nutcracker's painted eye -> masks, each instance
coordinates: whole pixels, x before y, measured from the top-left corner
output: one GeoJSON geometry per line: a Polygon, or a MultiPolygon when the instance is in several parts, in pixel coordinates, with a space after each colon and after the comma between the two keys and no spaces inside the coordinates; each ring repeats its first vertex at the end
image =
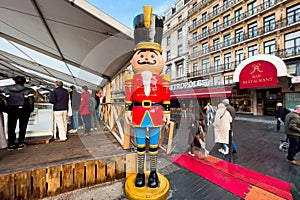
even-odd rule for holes
{"type": "Polygon", "coordinates": [[[140,55],[140,58],[144,58],[144,55],[140,55]]]}
{"type": "Polygon", "coordinates": [[[151,55],[151,58],[154,59],[155,57],[155,55],[151,55]]]}

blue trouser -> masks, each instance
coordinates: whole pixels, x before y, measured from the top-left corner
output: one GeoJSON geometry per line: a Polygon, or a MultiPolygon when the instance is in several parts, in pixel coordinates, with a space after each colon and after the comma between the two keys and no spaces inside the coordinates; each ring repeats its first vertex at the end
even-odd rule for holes
{"type": "Polygon", "coordinates": [[[73,130],[77,130],[78,126],[78,115],[79,111],[77,110],[72,110],[72,118],[71,116],[72,122],[72,128],[73,130]]]}
{"type": "Polygon", "coordinates": [[[85,133],[90,133],[91,131],[91,115],[90,114],[88,115],[82,115],[83,120],[85,128],[85,133]]]}
{"type": "MultiPolygon", "coordinates": [[[[137,145],[142,146],[146,144],[146,131],[147,131],[146,127],[136,127],[135,129],[136,135],[136,139],[137,145]]],[[[160,134],[160,127],[149,127],[149,136],[150,144],[151,146],[155,146],[158,145],[158,142],[160,134]]]]}

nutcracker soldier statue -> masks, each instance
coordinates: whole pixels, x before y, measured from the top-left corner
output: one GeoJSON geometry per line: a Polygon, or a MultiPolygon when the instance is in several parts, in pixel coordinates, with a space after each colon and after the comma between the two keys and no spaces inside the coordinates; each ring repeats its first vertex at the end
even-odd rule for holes
{"type": "Polygon", "coordinates": [[[159,75],[162,73],[165,63],[162,57],[162,50],[160,44],[162,39],[163,27],[163,20],[157,16],[152,14],[152,6],[144,6],[144,14],[137,15],[134,20],[134,33],[135,45],[134,54],[131,61],[132,69],[135,74],[127,74],[125,78],[126,82],[126,89],[125,118],[132,123],[136,134],[137,152],[137,173],[135,179],[135,187],[138,188],[144,187],[155,188],[159,187],[160,183],[159,177],[157,171],[157,165],[158,143],[160,135],[161,126],[170,122],[170,75],[159,75]],[[148,149],[150,157],[150,171],[147,182],[146,181],[144,169],[146,149],[146,134],[149,130],[149,144],[148,149]]]}

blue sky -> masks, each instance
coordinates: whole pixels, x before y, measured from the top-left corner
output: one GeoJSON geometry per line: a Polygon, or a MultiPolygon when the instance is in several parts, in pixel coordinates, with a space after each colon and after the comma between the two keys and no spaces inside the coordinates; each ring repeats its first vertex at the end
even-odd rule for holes
{"type": "Polygon", "coordinates": [[[143,6],[145,5],[149,5],[153,7],[153,13],[161,16],[164,12],[178,1],[179,0],[87,0],[89,3],[96,7],[100,10],[114,18],[118,21],[122,23],[132,29],[133,27],[133,18],[138,14],[142,13],[143,11],[143,6]]]}

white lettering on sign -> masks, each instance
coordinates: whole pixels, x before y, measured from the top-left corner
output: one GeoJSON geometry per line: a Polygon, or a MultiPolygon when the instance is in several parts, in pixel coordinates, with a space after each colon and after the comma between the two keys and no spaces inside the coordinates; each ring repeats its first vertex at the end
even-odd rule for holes
{"type": "Polygon", "coordinates": [[[179,90],[191,88],[200,87],[206,87],[210,86],[210,82],[209,79],[204,79],[206,80],[201,80],[186,82],[171,84],[171,88],[169,89],[174,90],[179,90]]]}

